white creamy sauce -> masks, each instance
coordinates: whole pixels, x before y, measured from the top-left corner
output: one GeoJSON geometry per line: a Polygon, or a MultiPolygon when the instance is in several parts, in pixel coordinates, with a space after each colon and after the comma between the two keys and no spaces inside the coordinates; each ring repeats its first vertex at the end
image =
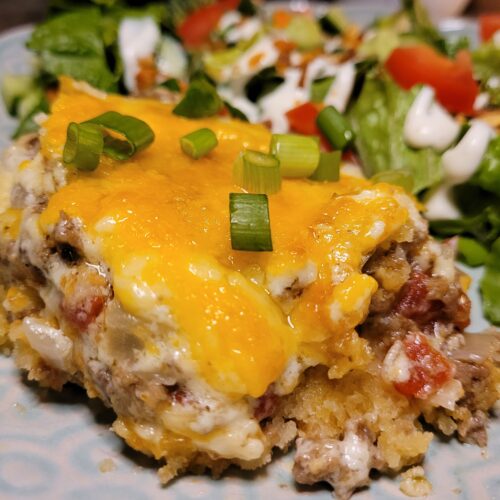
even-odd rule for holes
{"type": "Polygon", "coordinates": [[[440,186],[434,191],[433,191],[425,204],[426,209],[424,213],[427,219],[431,220],[442,219],[456,219],[461,217],[460,211],[459,211],[451,197],[450,185],[445,184],[440,186]]]}
{"type": "Polygon", "coordinates": [[[439,151],[446,149],[458,135],[460,129],[459,125],[449,113],[438,103],[434,99],[435,92],[430,86],[424,86],[414,100],[406,117],[404,125],[404,138],[407,144],[413,147],[418,148],[432,147],[439,151]]]}
{"type": "Polygon", "coordinates": [[[245,97],[245,95],[240,92],[236,92],[229,86],[218,86],[218,92],[221,97],[230,104],[241,111],[246,115],[250,122],[254,123],[259,121],[260,115],[259,108],[255,104],[245,97]]]}
{"type": "Polygon", "coordinates": [[[474,111],[479,111],[487,107],[489,103],[490,97],[489,99],[489,95],[487,92],[483,92],[479,94],[478,95],[475,100],[473,106],[474,111]]]}
{"type": "Polygon", "coordinates": [[[322,57],[318,57],[312,60],[307,66],[304,79],[304,86],[309,89],[313,81],[317,79],[329,76],[333,76],[337,73],[338,69],[338,65],[334,64],[330,57],[323,56],[322,57]]]}
{"type": "Polygon", "coordinates": [[[188,65],[188,59],[183,47],[178,41],[171,37],[165,36],[162,39],[156,61],[159,72],[163,75],[173,78],[177,78],[181,79],[185,77],[188,65]]]}
{"type": "Polygon", "coordinates": [[[257,18],[248,18],[242,22],[230,28],[225,36],[226,43],[236,44],[240,41],[244,41],[249,40],[262,30],[263,26],[261,21],[257,18]]]}
{"type": "Polygon", "coordinates": [[[354,86],[356,74],[354,63],[350,62],[346,62],[338,68],[335,79],[324,101],[325,105],[330,105],[335,107],[338,111],[342,113],[345,111],[354,86]]]}
{"type": "Polygon", "coordinates": [[[494,44],[496,47],[500,47],[500,30],[497,30],[493,35],[492,39],[494,44]]]}
{"type": "Polygon", "coordinates": [[[270,120],[273,133],[286,133],[289,129],[289,124],[286,116],[286,112],[300,104],[308,100],[308,93],[304,88],[300,87],[301,73],[299,69],[290,68],[286,70],[284,75],[285,81],[272,92],[263,97],[259,102],[259,106],[262,111],[261,119],[264,121],[270,120]]]}
{"type": "Polygon", "coordinates": [[[460,184],[466,181],[473,175],[480,163],[488,147],[490,141],[494,136],[494,132],[489,125],[480,120],[472,120],[470,128],[457,145],[445,152],[442,158],[442,164],[447,183],[450,185],[460,184]]]}
{"type": "Polygon", "coordinates": [[[160,40],[160,31],[156,22],[152,17],[143,17],[141,18],[124,18],[119,25],[118,36],[119,51],[124,67],[124,78],[125,84],[128,90],[133,91],[137,89],[136,77],[139,71],[139,61],[153,55],[160,40]]]}
{"type": "Polygon", "coordinates": [[[248,77],[258,72],[266,67],[275,65],[279,56],[279,52],[276,48],[273,41],[270,37],[262,37],[257,41],[232,65],[227,67],[222,79],[226,81],[235,78],[248,77]]]}
{"type": "Polygon", "coordinates": [[[223,15],[219,21],[217,27],[218,31],[223,32],[241,22],[242,16],[238,11],[234,10],[230,10],[223,15]]]}
{"type": "Polygon", "coordinates": [[[22,324],[24,333],[27,340],[32,348],[39,353],[42,358],[55,368],[62,370],[67,370],[69,365],[73,346],[72,340],[65,336],[62,330],[53,328],[39,320],[31,317],[25,317],[22,324]]]}

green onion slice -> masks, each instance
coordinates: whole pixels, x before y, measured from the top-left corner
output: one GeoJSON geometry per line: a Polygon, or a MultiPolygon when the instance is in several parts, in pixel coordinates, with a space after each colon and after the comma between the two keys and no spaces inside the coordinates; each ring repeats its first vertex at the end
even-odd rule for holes
{"type": "Polygon", "coordinates": [[[340,166],[342,155],[342,151],[335,151],[331,152],[322,152],[320,155],[320,159],[319,164],[317,168],[314,172],[309,178],[315,181],[325,181],[334,182],[339,180],[340,170],[340,166]]]}
{"type": "Polygon", "coordinates": [[[408,193],[412,193],[414,185],[413,179],[410,173],[406,171],[402,170],[394,170],[390,171],[386,171],[380,172],[372,176],[370,179],[373,183],[382,182],[397,185],[405,189],[408,193]]]}
{"type": "Polygon", "coordinates": [[[280,161],[273,155],[251,150],[247,150],[239,155],[234,164],[233,171],[234,182],[247,191],[254,193],[273,194],[277,192],[281,189],[280,161]]]}
{"type": "Polygon", "coordinates": [[[182,151],[193,159],[198,159],[208,154],[219,144],[215,133],[210,128],[201,128],[180,138],[180,143],[182,151]]]}
{"type": "Polygon", "coordinates": [[[327,106],[317,115],[317,124],[321,131],[326,137],[330,143],[335,149],[342,150],[354,140],[355,134],[345,117],[333,106],[327,106]]]}
{"type": "Polygon", "coordinates": [[[78,170],[91,171],[96,169],[99,163],[101,155],[103,151],[104,143],[102,131],[100,126],[89,123],[78,124],[72,121],[67,128],[67,137],[63,152],[63,163],[75,165],[78,170]]]}
{"type": "Polygon", "coordinates": [[[309,177],[316,169],[319,163],[320,157],[319,141],[314,137],[290,134],[273,134],[271,140],[270,149],[271,153],[277,157],[280,163],[281,173],[282,177],[290,177],[294,178],[309,177]]]}
{"type": "Polygon", "coordinates": [[[252,251],[272,251],[273,249],[271,234],[268,201],[267,195],[263,194],[235,193],[230,193],[229,198],[231,244],[233,250],[252,251]]]}
{"type": "Polygon", "coordinates": [[[109,134],[104,134],[104,146],[103,153],[116,160],[124,160],[128,159],[151,144],[154,140],[154,132],[148,124],[138,118],[118,113],[119,112],[110,111],[83,123],[90,124],[100,125],[104,131],[109,130],[114,132],[125,138],[123,139],[118,138],[109,134]]]}

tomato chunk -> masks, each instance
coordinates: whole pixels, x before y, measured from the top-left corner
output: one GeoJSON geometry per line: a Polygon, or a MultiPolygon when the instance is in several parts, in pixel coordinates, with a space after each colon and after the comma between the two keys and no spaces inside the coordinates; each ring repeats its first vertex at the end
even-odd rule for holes
{"type": "Polygon", "coordinates": [[[448,110],[453,113],[463,113],[472,116],[474,102],[479,92],[479,87],[473,76],[470,53],[466,51],[460,51],[455,60],[448,59],[427,45],[417,45],[413,46],[399,47],[392,52],[385,64],[387,70],[398,84],[405,89],[409,89],[417,84],[427,84],[435,89],[437,100],[448,110]]]}
{"type": "Polygon", "coordinates": [[[317,106],[309,101],[292,109],[286,113],[290,126],[291,130],[297,133],[307,135],[320,135],[320,131],[316,124],[316,119],[318,115],[319,111],[317,106]]]}
{"type": "Polygon", "coordinates": [[[492,39],[494,34],[498,31],[500,31],[500,13],[487,13],[479,16],[479,20],[480,34],[482,41],[486,42],[492,39]]]}
{"type": "Polygon", "coordinates": [[[407,381],[394,383],[396,390],[408,397],[415,397],[421,399],[425,399],[434,393],[448,381],[451,380],[453,373],[452,365],[441,353],[432,347],[424,335],[420,333],[414,334],[408,334],[403,343],[405,353],[410,362],[410,377],[407,381]]]}
{"type": "Polygon", "coordinates": [[[192,48],[199,47],[209,42],[211,33],[213,32],[224,13],[229,10],[234,10],[239,4],[239,0],[220,0],[212,4],[201,7],[189,14],[177,28],[177,33],[187,47],[192,48]]]}

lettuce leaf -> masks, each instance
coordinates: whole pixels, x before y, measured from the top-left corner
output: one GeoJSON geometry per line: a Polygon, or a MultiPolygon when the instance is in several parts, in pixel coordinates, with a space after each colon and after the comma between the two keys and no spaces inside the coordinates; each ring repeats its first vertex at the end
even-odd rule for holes
{"type": "Polygon", "coordinates": [[[500,196],[500,135],[491,140],[487,150],[474,176],[470,181],[473,184],[479,186],[485,190],[494,193],[498,196],[500,196]]]}
{"type": "Polygon", "coordinates": [[[473,69],[475,77],[481,81],[482,89],[487,92],[490,98],[490,104],[496,106],[500,106],[500,87],[489,83],[491,78],[494,77],[500,78],[500,48],[490,42],[486,44],[482,44],[479,48],[472,52],[473,69]]]}
{"type": "Polygon", "coordinates": [[[349,113],[351,124],[356,134],[356,146],[366,173],[370,176],[379,172],[395,170],[404,170],[412,175],[414,182],[414,194],[432,186],[442,179],[442,170],[440,165],[441,155],[430,148],[416,150],[407,146],[403,137],[404,120],[419,89],[416,87],[406,92],[388,78],[367,78],[358,100],[353,105],[349,113]]]}
{"type": "Polygon", "coordinates": [[[99,9],[87,8],[56,16],[41,24],[35,29],[27,45],[39,56],[41,68],[43,72],[55,77],[66,75],[76,79],[83,80],[98,88],[105,90],[115,90],[118,77],[111,71],[107,62],[102,30],[102,17],[99,9]]]}
{"type": "Polygon", "coordinates": [[[500,238],[493,243],[492,250],[487,259],[484,274],[479,285],[483,300],[483,310],[486,317],[488,319],[495,324],[500,324],[500,238]]]}

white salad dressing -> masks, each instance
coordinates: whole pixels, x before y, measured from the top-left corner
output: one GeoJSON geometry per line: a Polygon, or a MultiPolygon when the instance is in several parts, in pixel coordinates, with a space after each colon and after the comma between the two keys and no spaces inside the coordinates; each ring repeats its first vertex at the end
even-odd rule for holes
{"type": "Polygon", "coordinates": [[[496,47],[500,47],[500,30],[497,30],[493,35],[492,39],[494,44],[496,47]]]}
{"type": "Polygon", "coordinates": [[[300,82],[302,73],[300,69],[291,68],[286,70],[284,75],[285,81],[272,92],[265,96],[259,101],[259,105],[262,111],[261,121],[270,121],[273,133],[287,133],[289,129],[289,124],[286,116],[286,112],[300,104],[308,100],[308,91],[300,86],[300,82]]]}
{"type": "Polygon", "coordinates": [[[458,134],[460,129],[459,125],[449,113],[438,103],[434,101],[435,92],[430,86],[424,86],[414,100],[406,117],[404,125],[404,139],[408,145],[417,148],[431,147],[441,151],[449,147],[458,134]]]}
{"type": "Polygon", "coordinates": [[[470,128],[457,145],[445,152],[442,158],[442,163],[444,174],[449,185],[456,185],[467,181],[477,169],[488,147],[490,141],[494,136],[494,132],[489,125],[480,120],[472,120],[470,128]]]}
{"type": "Polygon", "coordinates": [[[139,60],[152,56],[160,40],[160,31],[158,26],[154,19],[150,16],[138,18],[125,18],[120,22],[118,33],[119,53],[124,66],[124,78],[125,84],[128,90],[133,91],[137,90],[137,85],[136,78],[139,71],[139,60]]]}
{"type": "Polygon", "coordinates": [[[188,65],[188,59],[183,47],[179,42],[172,37],[168,36],[164,36],[161,41],[161,42],[157,57],[157,65],[159,72],[163,75],[173,78],[177,78],[181,79],[185,77],[188,65]]]}
{"type": "Polygon", "coordinates": [[[240,23],[242,19],[242,15],[238,11],[234,10],[230,10],[223,15],[219,21],[217,27],[218,31],[223,32],[230,28],[235,26],[240,23]]]}
{"type": "Polygon", "coordinates": [[[249,18],[238,24],[237,24],[230,28],[225,36],[226,43],[232,43],[236,44],[240,41],[244,41],[249,40],[257,34],[263,28],[262,23],[258,18],[249,18]]]}
{"type": "Polygon", "coordinates": [[[346,62],[339,67],[336,73],[336,77],[324,101],[325,105],[330,105],[335,107],[339,112],[343,113],[347,107],[348,102],[354,87],[356,72],[354,63],[350,62],[346,62]]]}
{"type": "Polygon", "coordinates": [[[471,122],[471,127],[457,145],[445,152],[442,158],[442,165],[445,178],[443,184],[432,193],[426,204],[426,217],[431,220],[440,219],[455,219],[461,217],[460,213],[451,197],[451,187],[465,182],[473,175],[480,163],[488,147],[489,142],[494,135],[494,133],[490,126],[480,120],[475,120],[471,122]]]}

